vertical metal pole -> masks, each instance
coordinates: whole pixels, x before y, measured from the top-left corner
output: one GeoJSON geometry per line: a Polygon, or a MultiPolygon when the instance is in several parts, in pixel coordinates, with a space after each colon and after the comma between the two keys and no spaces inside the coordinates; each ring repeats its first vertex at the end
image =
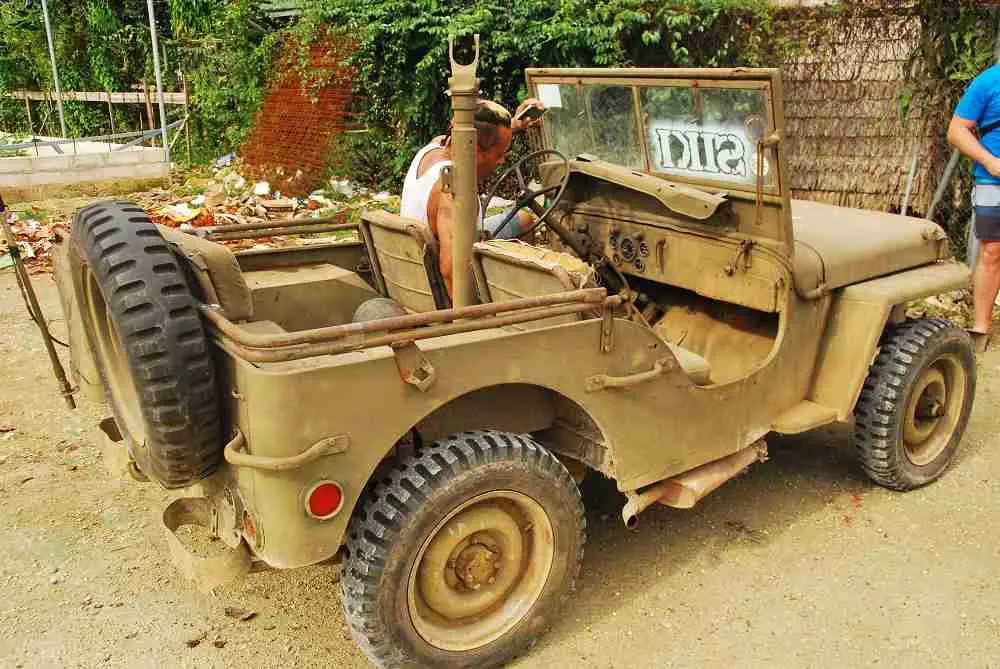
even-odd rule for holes
{"type": "Polygon", "coordinates": [[[932,219],[936,210],[944,196],[945,190],[952,177],[954,171],[958,164],[960,157],[960,152],[955,148],[952,153],[932,198],[926,218],[932,219]]]}
{"type": "Polygon", "coordinates": [[[919,158],[920,145],[919,141],[914,144],[913,156],[906,184],[904,197],[901,208],[901,215],[907,215],[914,180],[919,158]]]}
{"type": "Polygon", "coordinates": [[[170,159],[170,147],[168,143],[166,114],[163,93],[162,76],[160,66],[159,46],[155,20],[155,13],[153,5],[153,0],[147,0],[154,66],[156,81],[157,93],[159,100],[159,110],[162,142],[165,152],[166,161],[169,165],[170,159]]]}
{"type": "Polygon", "coordinates": [[[479,58],[479,34],[474,35],[475,56],[471,64],[465,65],[458,63],[454,57],[454,45],[450,42],[449,47],[452,74],[449,81],[453,112],[453,125],[451,139],[452,160],[450,181],[453,198],[452,289],[453,306],[457,308],[472,305],[475,301],[475,289],[472,272],[472,251],[479,215],[478,179],[476,163],[477,141],[477,131],[474,125],[474,117],[479,87],[479,80],[476,75],[479,58]]]}
{"type": "Polygon", "coordinates": [[[67,137],[67,130],[63,110],[61,90],[51,30],[49,15],[47,7],[47,0],[42,0],[43,15],[53,76],[57,99],[58,113],[60,122],[62,137],[67,137]]]}
{"type": "Polygon", "coordinates": [[[16,278],[25,299],[30,315],[35,321],[41,333],[51,365],[62,395],[69,408],[75,409],[76,405],[72,394],[73,390],[66,376],[65,371],[54,347],[52,338],[48,328],[48,324],[41,310],[28,273],[24,265],[15,236],[8,223],[6,207],[2,197],[0,197],[0,228],[8,247],[7,251],[13,263],[16,278]]]}

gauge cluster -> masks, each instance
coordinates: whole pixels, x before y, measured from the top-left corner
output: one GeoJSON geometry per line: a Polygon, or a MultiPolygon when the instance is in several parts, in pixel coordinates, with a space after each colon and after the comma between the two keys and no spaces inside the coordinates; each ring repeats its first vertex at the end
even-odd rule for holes
{"type": "Polygon", "coordinates": [[[641,230],[630,230],[618,225],[613,225],[609,228],[607,243],[609,250],[608,256],[616,267],[623,271],[632,271],[644,274],[650,261],[651,250],[649,241],[641,230]]]}

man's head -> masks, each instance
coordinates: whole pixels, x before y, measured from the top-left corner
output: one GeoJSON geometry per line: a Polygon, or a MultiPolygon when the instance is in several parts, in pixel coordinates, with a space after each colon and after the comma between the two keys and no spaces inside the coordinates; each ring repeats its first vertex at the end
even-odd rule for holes
{"type": "Polygon", "coordinates": [[[510,146],[512,137],[510,112],[501,105],[488,100],[480,99],[477,103],[474,118],[474,124],[478,132],[477,163],[477,175],[480,181],[487,178],[498,165],[502,164],[505,155],[510,146]]]}

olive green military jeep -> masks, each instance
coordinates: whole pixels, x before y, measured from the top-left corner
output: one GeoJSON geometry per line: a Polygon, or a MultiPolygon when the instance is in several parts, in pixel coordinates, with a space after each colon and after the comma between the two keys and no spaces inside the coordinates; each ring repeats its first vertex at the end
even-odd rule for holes
{"type": "Polygon", "coordinates": [[[653,502],[685,509],[767,454],[764,438],[852,420],[860,465],[875,483],[898,490],[915,489],[943,475],[960,442],[973,402],[976,370],[968,335],[943,319],[906,320],[907,302],[967,285],[969,269],[950,258],[944,231],[926,220],[790,199],[780,75],[769,69],[533,69],[526,74],[530,92],[547,104],[540,149],[514,164],[501,179],[517,192],[517,203],[544,218],[531,241],[472,241],[478,208],[472,153],[470,110],[477,90],[474,67],[453,64],[455,165],[445,178],[458,212],[452,296],[439,276],[436,241],[423,224],[385,212],[365,213],[356,242],[234,252],[213,241],[157,227],[133,204],[102,201],[79,211],[59,269],[81,383],[99,379],[114,415],[104,430],[130,459],[134,474],[186,492],[163,512],[166,528],[202,524],[231,549],[205,558],[168,533],[175,560],[206,588],[249,570],[251,560],[277,568],[301,567],[342,556],[344,610],[356,641],[379,666],[485,667],[500,664],[528,647],[557,617],[580,569],[585,539],[584,503],[576,483],[591,469],[613,480],[623,494],[622,520],[630,527],[653,502]]]}

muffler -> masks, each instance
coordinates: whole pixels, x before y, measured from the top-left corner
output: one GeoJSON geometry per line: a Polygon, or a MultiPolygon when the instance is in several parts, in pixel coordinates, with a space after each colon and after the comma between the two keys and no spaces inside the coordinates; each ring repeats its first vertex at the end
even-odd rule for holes
{"type": "Polygon", "coordinates": [[[677,476],[651,485],[641,491],[626,492],[628,499],[622,510],[622,518],[627,528],[634,529],[637,525],[637,515],[652,505],[658,502],[667,506],[684,509],[691,508],[700,500],[740,473],[755,462],[764,462],[767,458],[767,446],[765,440],[761,439],[753,444],[735,453],[697,467],[677,476]]]}

